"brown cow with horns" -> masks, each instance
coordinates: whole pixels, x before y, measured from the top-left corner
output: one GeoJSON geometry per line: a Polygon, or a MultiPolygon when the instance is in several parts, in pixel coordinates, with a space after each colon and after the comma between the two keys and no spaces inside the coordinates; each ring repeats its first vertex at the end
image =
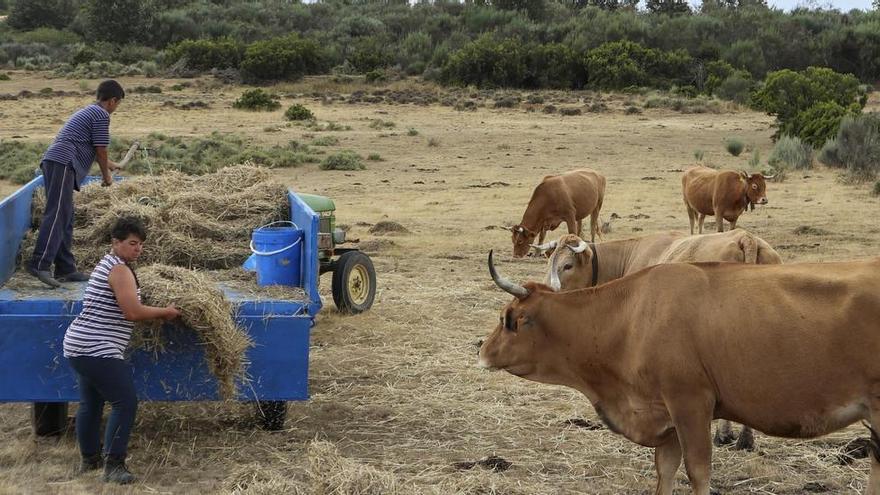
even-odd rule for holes
{"type": "MultiPolygon", "coordinates": [[[[499,322],[479,351],[479,365],[535,381],[568,386],[584,394],[610,429],[639,444],[654,448],[658,495],[672,495],[675,475],[683,457],[693,493],[709,495],[712,445],[710,424],[714,417],[736,421],[770,435],[794,438],[812,438],[833,432],[860,420],[880,424],[880,260],[778,265],[746,265],[726,263],[664,263],[594,288],[560,292],[533,281],[521,286],[499,277],[489,254],[489,268],[494,282],[516,298],[502,309],[499,322]]],[[[871,427],[871,469],[866,494],[880,495],[880,439],[871,427]]]]}
{"type": "Polygon", "coordinates": [[[546,176],[535,189],[520,223],[511,227],[514,257],[521,257],[527,254],[536,237],[539,244],[543,243],[546,232],[555,229],[564,221],[568,228],[568,233],[581,235],[582,219],[591,215],[591,240],[595,241],[595,235],[600,234],[598,220],[604,196],[606,180],[604,176],[590,169],[581,169],[557,175],[546,176]]]}
{"type": "Polygon", "coordinates": [[[739,216],[748,208],[754,209],[755,204],[765,205],[768,201],[766,195],[766,179],[771,179],[776,176],[764,176],[760,174],[749,174],[745,172],[719,171],[703,166],[697,166],[686,170],[682,177],[682,191],[690,223],[690,233],[694,235],[694,222],[698,221],[699,233],[702,234],[704,220],[706,215],[715,215],[717,232],[724,232],[723,220],[730,222],[730,231],[735,228],[739,216]]]}

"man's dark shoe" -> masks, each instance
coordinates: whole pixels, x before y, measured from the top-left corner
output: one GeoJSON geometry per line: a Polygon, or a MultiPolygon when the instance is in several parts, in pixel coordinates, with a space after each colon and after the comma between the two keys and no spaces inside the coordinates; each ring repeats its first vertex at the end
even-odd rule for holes
{"type": "Polygon", "coordinates": [[[87,455],[82,456],[80,464],[76,470],[75,468],[75,475],[80,475],[90,471],[97,470],[103,467],[104,463],[101,454],[95,454],[93,455],[87,455]]]}
{"type": "Polygon", "coordinates": [[[120,484],[128,484],[133,483],[136,479],[134,475],[130,472],[125,464],[125,456],[106,455],[105,459],[103,479],[104,482],[110,482],[120,484]]]}
{"type": "Polygon", "coordinates": [[[55,279],[59,282],[86,282],[90,279],[90,274],[83,273],[78,271],[63,275],[56,275],[55,279]]]}
{"type": "Polygon", "coordinates": [[[28,267],[27,272],[34,276],[42,282],[50,287],[55,288],[62,286],[55,278],[53,278],[50,272],[46,270],[38,270],[32,267],[28,267]]]}

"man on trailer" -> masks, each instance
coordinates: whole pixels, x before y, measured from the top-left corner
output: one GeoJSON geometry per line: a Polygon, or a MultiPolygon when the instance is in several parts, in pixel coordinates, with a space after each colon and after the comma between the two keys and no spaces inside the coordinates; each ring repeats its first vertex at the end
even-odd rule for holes
{"type": "Polygon", "coordinates": [[[33,254],[26,270],[51,288],[59,287],[62,282],[80,282],[88,280],[89,275],[77,270],[72,250],[74,212],[73,192],[78,189],[96,159],[100,167],[104,186],[110,186],[113,180],[111,172],[121,167],[108,158],[107,149],[110,143],[109,125],[110,115],[117,109],[125,94],[121,85],[115,80],[105,80],[97,87],[96,102],[74,113],[64,125],[44,155],[40,166],[43,174],[46,197],[46,205],[33,254]],[[54,275],[51,270],[54,264],[54,275]]]}

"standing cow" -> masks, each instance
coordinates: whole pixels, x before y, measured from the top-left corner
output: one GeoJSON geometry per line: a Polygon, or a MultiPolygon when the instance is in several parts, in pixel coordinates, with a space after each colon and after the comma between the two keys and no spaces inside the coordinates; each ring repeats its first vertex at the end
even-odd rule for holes
{"type": "Polygon", "coordinates": [[[546,176],[534,191],[520,223],[511,228],[514,257],[521,257],[527,254],[536,237],[539,244],[543,243],[546,232],[556,229],[562,222],[566,223],[569,233],[580,234],[582,229],[582,219],[591,215],[591,240],[595,241],[595,237],[599,230],[598,220],[603,201],[606,181],[604,176],[590,169],[581,169],[557,175],[546,176]]]}
{"type": "Polygon", "coordinates": [[[764,176],[758,173],[749,175],[745,172],[719,171],[703,166],[698,166],[686,170],[682,177],[682,191],[690,223],[690,232],[694,235],[694,223],[698,216],[699,233],[702,233],[704,219],[706,215],[715,215],[717,232],[724,232],[723,220],[730,222],[730,230],[734,229],[741,213],[750,207],[753,211],[755,204],[767,204],[765,179],[771,179],[776,176],[764,176]]]}
{"type": "MultiPolygon", "coordinates": [[[[675,476],[683,457],[692,492],[698,495],[709,495],[712,448],[711,425],[713,418],[737,421],[770,435],[792,438],[812,438],[831,433],[861,420],[877,429],[880,423],[880,258],[852,262],[769,265],[740,265],[729,263],[671,263],[657,265],[594,288],[560,292],[533,281],[520,286],[497,275],[490,252],[489,269],[496,284],[516,298],[502,309],[494,330],[479,349],[479,363],[484,368],[506,371],[524,379],[574,388],[586,396],[609,429],[643,446],[654,448],[658,495],[671,495],[676,484],[675,476]]],[[[864,493],[880,495],[880,444],[872,428],[870,475],[864,493]]]]}

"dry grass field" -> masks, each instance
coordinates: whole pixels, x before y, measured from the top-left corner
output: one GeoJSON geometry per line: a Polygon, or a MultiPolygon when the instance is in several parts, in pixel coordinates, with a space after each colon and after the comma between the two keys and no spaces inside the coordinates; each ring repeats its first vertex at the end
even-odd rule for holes
{"type": "MultiPolygon", "coordinates": [[[[267,113],[232,110],[231,103],[243,90],[205,80],[181,92],[128,96],[112,120],[112,134],[134,139],[155,131],[177,136],[203,136],[214,131],[239,133],[258,143],[310,142],[328,134],[340,139],[327,152],[349,149],[382,157],[362,171],[321,171],[315,163],[276,172],[297,191],[323,194],[336,200],[338,220],[373,258],[378,274],[378,293],[373,310],[355,317],[337,315],[329,293],[329,275],[321,281],[326,304],[311,335],[310,400],[291,404],[285,431],[265,432],[255,425],[251,407],[236,403],[141,403],[128,462],[141,481],[132,487],[104,487],[97,475],[71,476],[78,455],[72,434],[57,440],[32,437],[27,404],[0,404],[0,493],[95,493],[574,494],[653,494],[655,480],[652,452],[602,428],[590,404],[576,392],[476,369],[477,342],[495,326],[499,309],[511,298],[493,285],[486,268],[486,252],[494,247],[500,271],[514,280],[542,279],[545,263],[538,259],[512,260],[509,233],[499,227],[518,222],[534,186],[545,175],[581,167],[592,167],[609,178],[602,218],[612,224],[606,239],[619,239],[664,230],[688,230],[680,189],[681,170],[695,163],[694,150],[704,150],[704,161],[723,168],[747,169],[749,151],[734,159],[723,149],[723,139],[735,136],[769,156],[771,117],[723,105],[718,113],[685,114],[667,109],[648,109],[629,115],[623,110],[643,96],[548,93],[546,103],[579,108],[602,99],[609,111],[572,116],[526,111],[524,107],[459,111],[444,105],[322,103],[312,92],[346,94],[364,87],[317,80],[277,87],[285,107],[297,101],[311,108],[319,120],[351,126],[347,131],[317,132],[284,123],[283,109],[267,113]],[[392,235],[370,234],[369,227],[382,220],[398,222],[410,232],[392,235]],[[166,100],[208,102],[209,109],[183,110],[161,106],[166,100]],[[369,126],[374,118],[395,124],[380,130],[369,126]]],[[[875,256],[880,242],[880,199],[870,195],[870,186],[842,184],[837,171],[818,166],[811,171],[791,173],[785,182],[768,184],[769,204],[741,216],[739,224],[774,244],[787,262],[840,260],[875,256]]],[[[868,460],[841,464],[838,454],[847,442],[867,433],[860,425],[817,440],[783,440],[759,435],[756,453],[717,448],[713,460],[713,486],[725,494],[859,493],[867,480],[868,460]]],[[[0,101],[0,138],[49,141],[69,113],[90,100],[87,95],[0,101]]],[[[18,73],[0,84],[0,94],[50,87],[80,92],[79,82],[18,73]]],[[[397,81],[388,87],[440,95],[441,88],[397,81]]],[[[683,468],[677,493],[689,493],[683,468]]],[[[126,87],[157,81],[122,79],[126,87]]],[[[0,195],[15,189],[2,183],[0,195]]]]}

